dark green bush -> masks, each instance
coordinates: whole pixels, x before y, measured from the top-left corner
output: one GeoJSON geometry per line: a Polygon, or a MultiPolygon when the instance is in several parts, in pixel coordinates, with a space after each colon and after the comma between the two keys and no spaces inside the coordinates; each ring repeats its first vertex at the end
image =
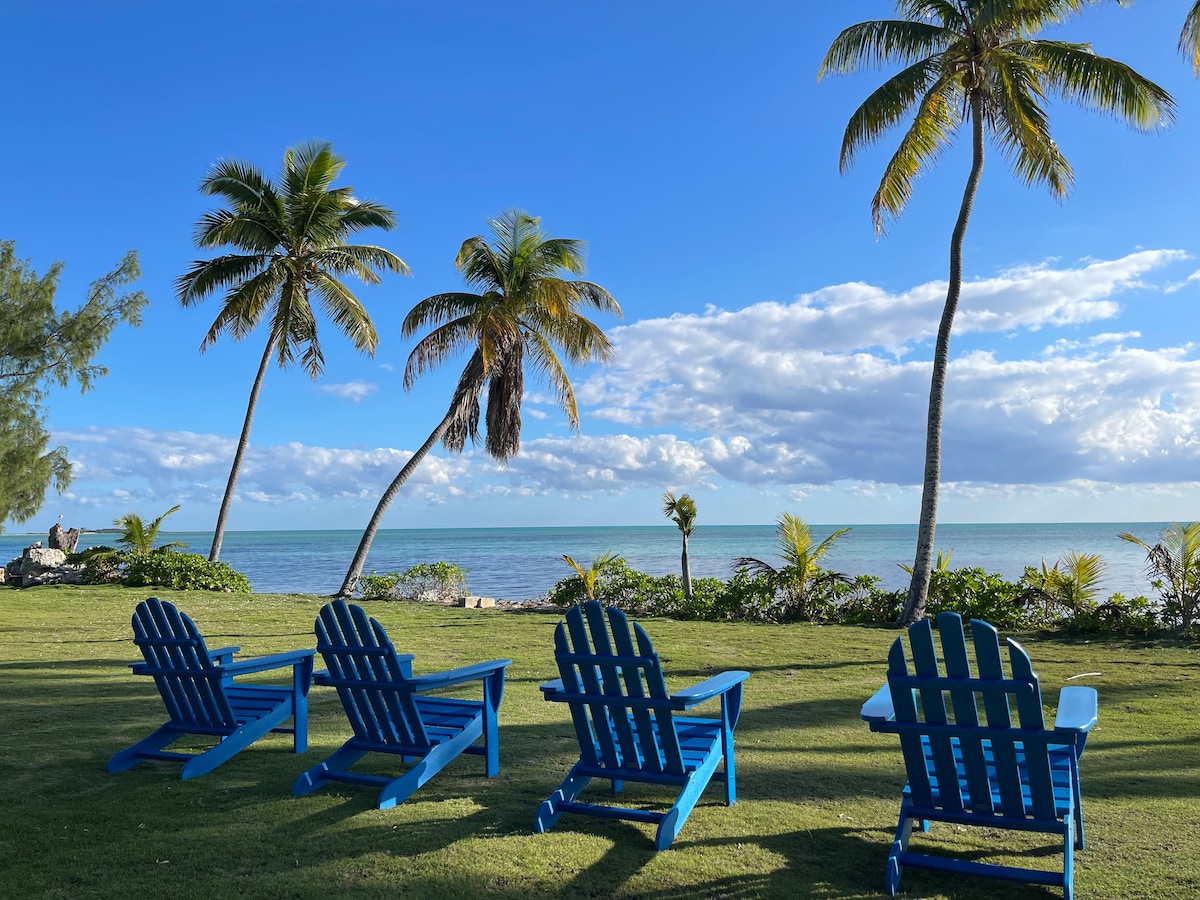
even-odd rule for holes
{"type": "Polygon", "coordinates": [[[946,611],[957,612],[967,619],[980,619],[1000,628],[1009,629],[1023,625],[1025,608],[1024,589],[1021,584],[1007,581],[997,573],[989,573],[981,568],[961,568],[933,573],[926,614],[931,617],[946,611]]]}
{"type": "Polygon", "coordinates": [[[119,584],[123,582],[123,569],[125,553],[111,546],[100,545],[81,552],[67,554],[67,564],[79,564],[83,565],[82,584],[119,584]]]}
{"type": "Polygon", "coordinates": [[[160,586],[180,590],[204,590],[245,593],[251,591],[250,581],[244,575],[222,562],[211,562],[202,555],[171,552],[152,552],[147,554],[139,553],[124,553],[124,583],[130,587],[149,586],[160,586]]]}
{"type": "MultiPolygon", "coordinates": [[[[738,570],[727,582],[714,578],[695,579],[691,601],[684,597],[680,577],[672,575],[657,577],[633,569],[621,560],[606,568],[596,585],[596,600],[607,606],[615,606],[631,614],[715,621],[783,622],[801,620],[862,625],[891,625],[898,621],[907,597],[907,590],[882,590],[877,576],[862,575],[852,578],[819,569],[812,575],[798,599],[787,571],[752,575],[745,569],[738,570]]],[[[981,568],[940,569],[933,573],[926,613],[930,618],[942,612],[956,612],[968,619],[982,619],[1004,630],[1049,627],[1078,632],[1148,635],[1163,630],[1162,608],[1142,597],[1127,599],[1116,593],[1104,603],[1082,602],[1065,619],[1062,605],[1053,606],[1037,601],[1027,581],[1013,582],[981,568]]],[[[546,599],[564,608],[587,600],[581,578],[573,576],[559,580],[546,599]]]]}
{"type": "Polygon", "coordinates": [[[1160,620],[1158,607],[1143,596],[1127,599],[1119,593],[1114,593],[1106,602],[1090,605],[1077,613],[1072,621],[1066,623],[1065,630],[1082,633],[1102,633],[1147,636],[1162,630],[1164,623],[1160,620]]]}

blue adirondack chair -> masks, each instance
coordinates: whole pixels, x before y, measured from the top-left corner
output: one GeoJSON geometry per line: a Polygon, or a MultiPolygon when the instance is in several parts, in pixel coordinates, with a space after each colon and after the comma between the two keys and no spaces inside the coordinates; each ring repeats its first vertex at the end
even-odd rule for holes
{"type": "Polygon", "coordinates": [[[904,865],[1063,887],[1066,900],[1073,896],[1073,852],[1085,846],[1078,765],[1089,731],[1097,722],[1098,699],[1094,688],[1074,686],[1061,689],[1054,729],[1045,728],[1039,681],[1022,646],[1007,639],[1009,668],[1005,674],[997,630],[988,623],[972,619],[970,627],[976,666],[972,672],[962,620],[957,613],[942,613],[936,618],[944,668],[939,667],[931,624],[925,619],[907,629],[911,655],[907,657],[902,638],[895,639],[888,656],[888,683],[863,706],[861,715],[873,731],[899,734],[907,775],[898,824],[889,859],[886,880],[888,893],[895,896],[904,865]],[[927,832],[930,821],[1057,834],[1063,839],[1062,872],[1004,866],[912,852],[908,848],[914,823],[927,832]]]}
{"type": "Polygon", "coordinates": [[[667,692],[659,659],[646,632],[634,623],[632,638],[626,614],[612,606],[606,610],[597,602],[591,601],[570,609],[555,631],[556,661],[561,678],[540,686],[546,701],[567,702],[582,753],[559,788],[538,808],[534,832],[545,833],[567,812],[659,824],[655,841],[657,850],[669,848],[710,780],[724,782],[727,806],[737,801],[733,734],[740,714],[743,681],[749,677],[748,671],[728,671],[672,695],[667,692]],[[679,787],[678,797],[666,813],[581,802],[576,799],[592,778],[610,779],[614,795],[620,792],[626,780],[679,787]],[[675,714],[719,696],[721,703],[720,718],[684,717],[675,714]],[[716,771],[724,759],[724,771],[716,771]]]}
{"type": "Polygon", "coordinates": [[[130,664],[134,674],[152,676],[171,719],[146,738],[115,754],[108,763],[109,773],[127,770],[143,759],[184,760],[181,777],[187,779],[206,774],[269,732],[293,733],[293,749],[297,754],[307,750],[307,698],[313,667],[313,650],[300,650],[234,661],[238,646],[209,650],[191,619],[172,604],[152,597],[138,605],[132,618],[135,645],[141,650],[145,662],[130,664]],[[292,667],[292,686],[234,685],[234,677],[292,667]],[[187,734],[217,737],[216,745],[201,753],[174,752],[163,749],[187,734]],[[290,717],[294,727],[283,727],[290,717]]]}
{"type": "Polygon", "coordinates": [[[499,744],[497,718],[504,690],[505,671],[511,660],[494,660],[439,673],[413,677],[411,663],[413,654],[398,654],[382,625],[357,606],[338,600],[324,606],[315,622],[318,649],[329,669],[316,675],[316,684],[335,687],[355,735],[321,763],[302,774],[293,785],[294,796],[309,793],[332,781],[380,787],[379,809],[387,809],[403,801],[461,753],[485,756],[486,776],[493,777],[499,772],[499,744]],[[398,778],[352,773],[350,767],[369,752],[393,754],[414,765],[398,778]],[[448,687],[477,681],[483,684],[483,701],[428,695],[448,687]]]}

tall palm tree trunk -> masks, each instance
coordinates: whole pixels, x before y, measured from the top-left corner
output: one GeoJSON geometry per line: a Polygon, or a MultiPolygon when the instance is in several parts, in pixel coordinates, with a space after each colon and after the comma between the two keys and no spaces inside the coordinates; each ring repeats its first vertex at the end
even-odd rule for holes
{"type": "Polygon", "coordinates": [[[368,553],[384,516],[393,499],[430,450],[443,438],[458,412],[457,408],[452,408],[421,446],[405,464],[382,495],[362,537],[344,580],[335,597],[349,599],[362,573],[368,553]]]}
{"type": "Polygon", "coordinates": [[[209,562],[218,562],[223,540],[226,523],[241,465],[248,445],[250,432],[258,398],[274,345],[269,339],[251,390],[244,422],[222,502],[219,511],[209,556],[209,562]]]}
{"type": "Polygon", "coordinates": [[[684,594],[687,601],[690,602],[692,598],[692,588],[688,550],[688,537],[686,533],[682,536],[682,549],[681,558],[682,580],[684,594]]]}
{"type": "Polygon", "coordinates": [[[398,492],[428,453],[445,437],[452,424],[458,420],[460,425],[468,420],[473,406],[477,409],[479,391],[486,373],[482,353],[476,349],[461,375],[447,414],[421,446],[405,464],[382,495],[361,539],[353,559],[341,586],[334,596],[345,599],[350,597],[362,573],[368,553],[385,513],[398,492]]]}
{"type": "Polygon", "coordinates": [[[972,139],[972,163],[951,241],[948,291],[936,339],[927,422],[926,452],[917,546],[908,596],[899,624],[907,625],[924,617],[932,571],[937,511],[939,494],[942,421],[950,336],[961,292],[963,243],[967,226],[983,168],[984,158],[983,107],[981,94],[975,90],[971,95],[972,139]]]}

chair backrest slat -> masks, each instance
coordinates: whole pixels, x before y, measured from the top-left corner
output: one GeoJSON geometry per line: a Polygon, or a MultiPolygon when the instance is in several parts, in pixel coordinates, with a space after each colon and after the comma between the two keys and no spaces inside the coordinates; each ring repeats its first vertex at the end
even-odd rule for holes
{"type": "MultiPolygon", "coordinates": [[[[642,700],[650,696],[643,679],[649,665],[633,646],[628,628],[621,628],[615,621],[612,625],[612,633],[617,652],[625,661],[620,665],[625,697],[642,700]]],[[[634,706],[629,708],[639,736],[641,735],[639,765],[649,772],[664,772],[665,762],[658,741],[645,737],[654,735],[654,712],[646,706],[634,706]]]]}
{"type": "Polygon", "coordinates": [[[997,811],[1005,815],[1024,816],[1024,804],[1017,748],[1009,736],[1012,727],[1009,682],[1004,669],[997,628],[979,620],[972,620],[971,627],[977,665],[981,678],[992,679],[996,682],[995,687],[981,689],[986,716],[1000,802],[997,811]]]}
{"type": "Polygon", "coordinates": [[[356,737],[385,745],[406,745],[421,749],[430,747],[429,738],[411,692],[396,691],[394,685],[403,684],[411,673],[400,659],[384,628],[357,606],[337,600],[323,607],[315,624],[318,646],[330,675],[338,681],[335,687],[356,737]]]}
{"type": "MultiPolygon", "coordinates": [[[[926,619],[911,627],[908,633],[916,676],[925,677],[927,686],[918,688],[919,699],[924,721],[936,724],[945,724],[949,721],[943,692],[947,684],[939,666],[930,622],[926,619]]],[[[952,739],[943,734],[932,734],[928,738],[933,767],[940,793],[940,803],[948,809],[961,810],[963,806],[952,739]]]]}
{"type": "MultiPolygon", "coordinates": [[[[1055,808],[1048,746],[1044,743],[1022,742],[1021,747],[1024,754],[1033,815],[1038,818],[1049,819],[1055,816],[1055,808]]],[[[1044,720],[1040,693],[1017,694],[1016,700],[1022,730],[1028,730],[1040,733],[1044,731],[1044,720]]],[[[1009,639],[1008,643],[1011,667],[1014,678],[1026,678],[1036,680],[1028,655],[1018,643],[1009,639]]]]}
{"type": "MultiPolygon", "coordinates": [[[[982,733],[973,734],[967,733],[959,739],[966,774],[968,802],[972,809],[991,811],[993,807],[990,787],[986,774],[986,758],[982,733]]],[[[973,677],[961,618],[947,618],[938,622],[946,676],[953,681],[972,682],[973,677]]],[[[980,725],[974,685],[960,687],[952,686],[949,691],[954,721],[957,725],[976,726],[980,725]]]]}
{"type": "Polygon", "coordinates": [[[135,643],[140,649],[172,721],[179,725],[206,728],[235,728],[237,722],[224,690],[226,679],[221,668],[213,663],[203,638],[189,617],[179,612],[173,604],[153,597],[138,604],[132,618],[135,643]]]}
{"type": "Polygon", "coordinates": [[[647,662],[644,674],[646,689],[650,697],[664,700],[663,705],[652,707],[649,711],[666,771],[677,774],[684,772],[682,752],[677,736],[673,711],[666,702],[670,696],[667,690],[660,660],[649,637],[639,623],[634,623],[634,631],[639,652],[647,662]]]}

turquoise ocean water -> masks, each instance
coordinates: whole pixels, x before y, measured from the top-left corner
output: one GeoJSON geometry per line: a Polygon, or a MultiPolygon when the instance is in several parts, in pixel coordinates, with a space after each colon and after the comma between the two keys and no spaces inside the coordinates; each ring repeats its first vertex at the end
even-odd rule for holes
{"type": "MultiPolygon", "coordinates": [[[[657,576],[679,571],[680,535],[674,525],[631,527],[424,529],[383,530],[376,536],[365,570],[398,571],[422,562],[449,561],[468,569],[468,588],[475,594],[517,601],[537,598],[571,572],[561,558],[565,553],[584,563],[601,553],[616,551],[633,567],[657,576]]],[[[952,551],[951,567],[979,566],[1014,580],[1027,565],[1052,564],[1067,550],[1101,554],[1108,565],[1104,591],[1154,596],[1144,575],[1145,552],[1116,537],[1125,530],[1153,544],[1165,523],[1086,523],[1082,524],[943,524],[937,528],[937,548],[952,551]]],[[[330,594],[339,587],[362,534],[356,531],[235,531],[226,533],[221,559],[248,576],[255,592],[330,594]]],[[[913,563],[916,525],[856,525],[840,540],[826,561],[826,567],[849,574],[878,575],[887,589],[904,586],[908,578],[898,565],[913,563]]],[[[774,562],[775,526],[758,526],[698,526],[689,545],[693,576],[728,577],[736,557],[753,556],[774,562]]],[[[41,535],[0,533],[0,563],[12,559],[41,535]]],[[[189,551],[207,555],[212,532],[163,532],[161,541],[186,541],[189,551]]],[[[84,534],[79,549],[112,541],[112,535],[84,534]]],[[[813,526],[819,540],[839,526],[813,526]]]]}

